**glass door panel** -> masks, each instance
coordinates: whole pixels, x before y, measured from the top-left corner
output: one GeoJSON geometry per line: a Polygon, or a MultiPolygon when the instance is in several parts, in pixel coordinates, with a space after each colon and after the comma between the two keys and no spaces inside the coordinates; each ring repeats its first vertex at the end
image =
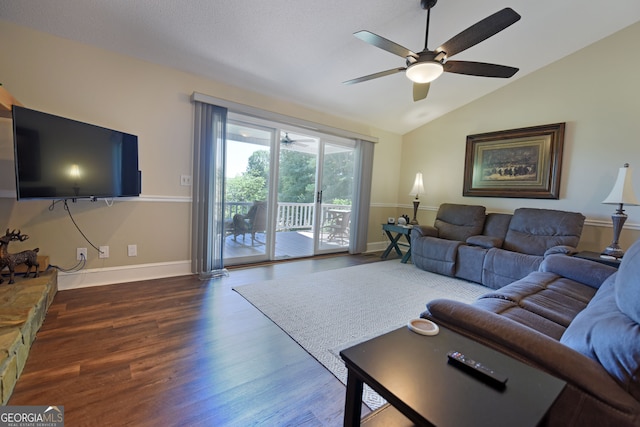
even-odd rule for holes
{"type": "Polygon", "coordinates": [[[271,240],[268,226],[270,209],[269,200],[271,149],[275,136],[275,129],[232,120],[227,123],[227,135],[225,175],[225,243],[223,251],[225,265],[239,264],[270,259],[271,240]]]}
{"type": "Polygon", "coordinates": [[[323,143],[321,173],[322,177],[320,212],[317,248],[317,252],[333,252],[348,249],[350,236],[351,222],[351,212],[353,193],[355,158],[355,146],[328,142],[323,143]]]}
{"type": "Polygon", "coordinates": [[[315,230],[314,226],[315,216],[317,171],[319,139],[297,132],[281,130],[279,141],[277,207],[275,234],[275,259],[299,258],[314,255],[315,230]]]}

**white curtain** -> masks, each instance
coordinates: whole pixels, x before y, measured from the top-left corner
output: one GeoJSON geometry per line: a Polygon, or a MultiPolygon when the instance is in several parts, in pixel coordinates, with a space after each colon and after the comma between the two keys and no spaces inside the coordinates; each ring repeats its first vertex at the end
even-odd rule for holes
{"type": "Polygon", "coordinates": [[[363,140],[356,140],[356,154],[355,177],[352,214],[349,244],[349,253],[353,254],[365,252],[367,248],[367,238],[371,192],[371,186],[373,163],[374,143],[363,140]]]}
{"type": "Polygon", "coordinates": [[[195,107],[194,136],[192,226],[192,272],[199,275],[202,280],[228,274],[223,267],[224,229],[224,168],[227,109],[206,103],[194,101],[195,107]]]}

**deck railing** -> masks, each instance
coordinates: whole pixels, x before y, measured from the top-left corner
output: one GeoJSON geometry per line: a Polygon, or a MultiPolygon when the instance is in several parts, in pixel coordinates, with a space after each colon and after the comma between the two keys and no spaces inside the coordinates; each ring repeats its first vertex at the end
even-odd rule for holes
{"type": "MultiPolygon", "coordinates": [[[[278,203],[276,225],[276,231],[303,230],[313,230],[314,220],[315,203],[278,203]]],[[[235,214],[239,214],[246,215],[253,203],[251,202],[227,202],[225,205],[225,218],[228,220],[232,219],[235,214]]],[[[321,218],[327,218],[327,211],[333,209],[350,209],[350,206],[330,204],[322,204],[323,211],[321,218]]]]}

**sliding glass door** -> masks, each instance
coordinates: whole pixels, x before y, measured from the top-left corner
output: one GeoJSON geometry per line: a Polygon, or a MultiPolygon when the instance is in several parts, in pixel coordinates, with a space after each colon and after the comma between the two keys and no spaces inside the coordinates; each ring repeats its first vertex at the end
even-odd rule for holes
{"type": "Polygon", "coordinates": [[[227,129],[225,208],[225,235],[224,257],[226,265],[239,264],[259,261],[306,257],[321,253],[344,251],[349,247],[351,227],[351,211],[354,183],[355,141],[334,137],[307,130],[284,126],[253,118],[238,118],[234,115],[228,122],[227,129]]]}

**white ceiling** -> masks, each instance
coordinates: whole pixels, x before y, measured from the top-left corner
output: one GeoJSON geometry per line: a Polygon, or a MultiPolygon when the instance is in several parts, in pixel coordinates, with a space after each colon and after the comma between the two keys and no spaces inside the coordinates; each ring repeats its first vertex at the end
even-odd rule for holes
{"type": "MultiPolygon", "coordinates": [[[[440,0],[432,10],[429,48],[433,49],[464,29],[505,7],[511,7],[522,16],[521,20],[497,35],[457,55],[453,59],[489,62],[517,67],[521,70],[512,79],[492,79],[446,73],[433,83],[427,100],[413,103],[411,82],[401,73],[354,85],[342,85],[343,81],[391,68],[404,66],[404,60],[356,39],[351,33],[366,29],[415,51],[423,49],[426,17],[417,0],[189,0],[0,0],[0,18],[59,36],[189,72],[231,85],[290,101],[317,110],[401,134],[417,127],[640,20],[640,0],[617,0],[610,2],[575,0],[440,0]]],[[[593,59],[607,63],[608,59],[604,51],[602,57],[593,59]]]]}

